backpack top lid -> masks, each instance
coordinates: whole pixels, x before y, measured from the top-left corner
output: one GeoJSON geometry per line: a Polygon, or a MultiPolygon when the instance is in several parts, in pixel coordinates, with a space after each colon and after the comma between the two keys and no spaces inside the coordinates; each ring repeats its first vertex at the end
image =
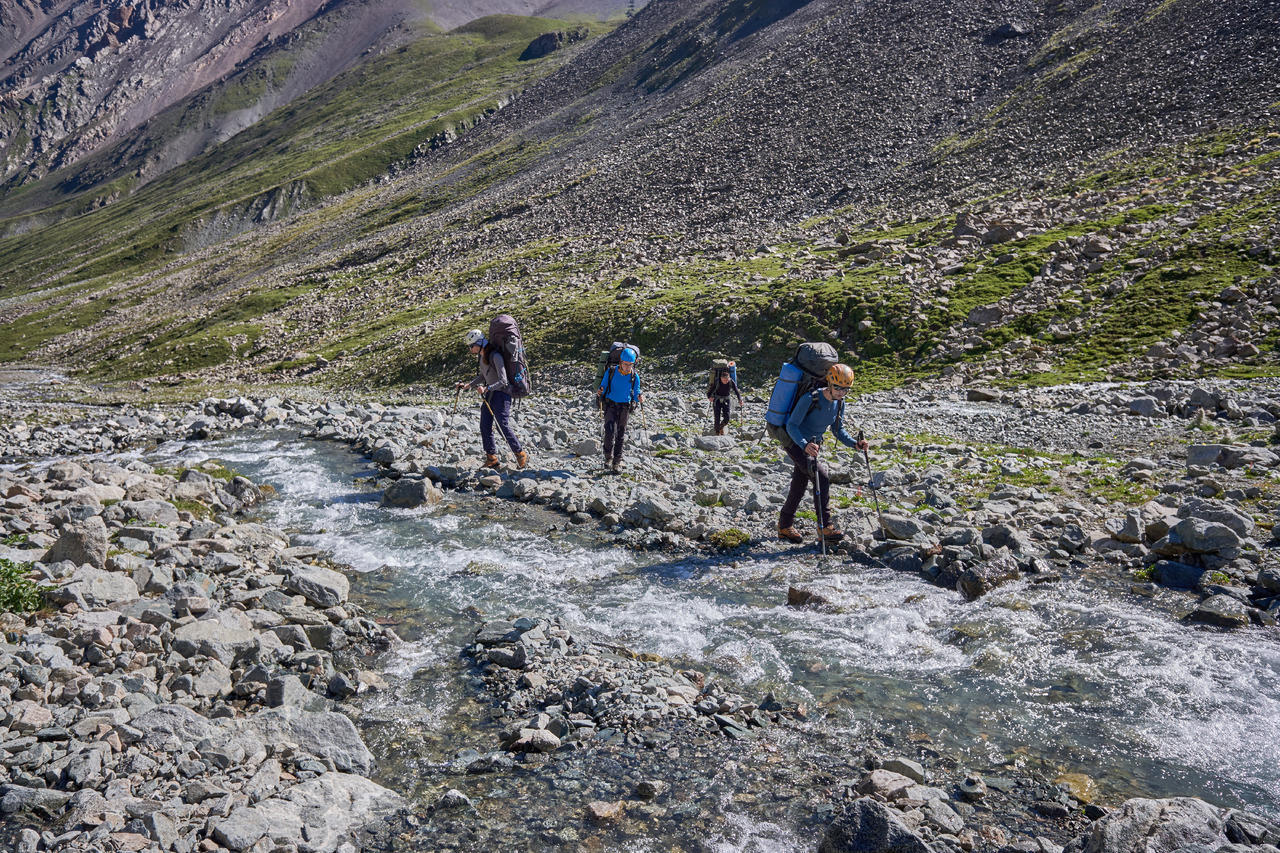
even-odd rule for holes
{"type": "Polygon", "coordinates": [[[498,345],[505,343],[510,337],[519,337],[520,333],[517,322],[510,314],[500,314],[491,319],[488,339],[498,345]]]}
{"type": "Polygon", "coordinates": [[[632,361],[638,361],[640,357],[640,349],[633,344],[619,341],[614,341],[608,351],[606,360],[608,365],[617,365],[621,363],[621,357],[624,350],[630,349],[635,357],[632,361]]]}
{"type": "Polygon", "coordinates": [[[827,371],[840,360],[834,346],[823,342],[806,342],[799,346],[793,359],[793,363],[811,377],[818,379],[824,378],[827,371]]]}

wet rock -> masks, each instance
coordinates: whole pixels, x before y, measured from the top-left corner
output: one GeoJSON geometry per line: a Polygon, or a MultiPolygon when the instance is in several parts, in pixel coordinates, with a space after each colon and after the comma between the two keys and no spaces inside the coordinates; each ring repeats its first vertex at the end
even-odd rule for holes
{"type": "Polygon", "coordinates": [[[975,774],[970,774],[963,780],[957,786],[962,797],[971,802],[975,802],[983,799],[986,795],[988,789],[986,783],[982,777],[975,774]]]}
{"type": "Polygon", "coordinates": [[[321,566],[309,565],[293,565],[284,585],[286,589],[301,594],[313,605],[320,608],[336,607],[346,601],[349,594],[349,583],[346,577],[338,572],[321,566]]]}
{"type": "Polygon", "coordinates": [[[888,538],[905,541],[909,541],[925,532],[924,526],[916,519],[909,517],[890,514],[882,514],[880,518],[888,538]]]}
{"type": "Polygon", "coordinates": [[[597,823],[605,823],[619,820],[624,815],[624,801],[594,801],[589,803],[586,810],[588,819],[597,823]]]}
{"type": "Polygon", "coordinates": [[[904,775],[882,768],[867,773],[859,782],[857,788],[858,793],[888,800],[895,799],[914,784],[914,780],[904,775]]]}
{"type": "Polygon", "coordinates": [[[1194,589],[1200,584],[1200,580],[1205,571],[1203,568],[1169,560],[1160,560],[1152,566],[1152,578],[1158,583],[1164,586],[1181,589],[1194,589]]]}
{"type": "Polygon", "coordinates": [[[1225,833],[1224,811],[1195,798],[1173,798],[1169,799],[1132,799],[1094,824],[1084,833],[1067,844],[1063,853],[1173,853],[1180,850],[1195,849],[1215,850],[1230,842],[1225,833]]]}
{"type": "Polygon", "coordinates": [[[969,601],[980,597],[995,588],[1020,577],[1020,571],[1017,563],[1009,554],[1002,554],[989,561],[975,563],[966,567],[957,580],[956,587],[969,601]]]}
{"type": "Polygon", "coordinates": [[[870,798],[861,798],[841,807],[820,841],[819,853],[933,853],[930,845],[904,825],[895,811],[870,798]]]}
{"type": "Polygon", "coordinates": [[[926,779],[925,770],[920,764],[912,760],[900,757],[887,759],[882,766],[882,769],[902,775],[918,783],[924,783],[926,779]]]}
{"type": "Polygon", "coordinates": [[[1234,597],[1222,593],[1205,598],[1187,617],[1189,621],[1229,628],[1240,628],[1249,625],[1251,620],[1249,607],[1234,597]]]}
{"type": "Polygon", "coordinates": [[[411,508],[427,505],[437,505],[441,500],[444,494],[427,479],[400,479],[388,486],[384,491],[380,505],[404,508],[411,508]]]}
{"type": "Polygon", "coordinates": [[[642,799],[651,800],[661,796],[670,789],[669,783],[659,780],[641,780],[636,787],[636,796],[642,799]]]}

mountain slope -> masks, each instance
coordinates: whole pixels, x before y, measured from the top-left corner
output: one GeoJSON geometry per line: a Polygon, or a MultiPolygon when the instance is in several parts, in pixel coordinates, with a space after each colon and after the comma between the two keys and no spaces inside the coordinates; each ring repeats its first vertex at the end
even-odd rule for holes
{"type": "Polygon", "coordinates": [[[0,242],[0,273],[39,283],[39,290],[4,303],[17,322],[4,341],[9,358],[32,354],[94,368],[101,376],[250,379],[294,376],[322,355],[333,364],[312,377],[329,384],[419,380],[456,363],[456,336],[501,308],[519,312],[541,359],[573,361],[610,336],[634,340],[672,367],[722,349],[771,366],[797,338],[830,338],[886,381],[944,371],[1050,378],[1276,368],[1273,245],[1277,234],[1277,36],[1271,0],[1080,3],[978,3],[800,0],[659,0],[452,143],[424,152],[410,167],[308,212],[182,254],[178,220],[158,219],[150,244],[174,254],[85,265],[55,249],[84,243],[71,231],[36,255],[0,242]],[[1212,305],[1229,287],[1238,290],[1245,322],[1212,305]]]}
{"type": "MultiPolygon", "coordinates": [[[[61,176],[54,186],[61,194],[88,186],[112,163],[116,175],[143,182],[235,133],[304,92],[335,77],[359,59],[405,44],[424,28],[436,28],[433,17],[453,27],[487,14],[522,12],[531,4],[597,18],[616,12],[617,0],[530,4],[521,0],[492,0],[466,10],[461,4],[442,3],[437,14],[418,0],[337,0],[232,0],[216,3],[166,4],[147,0],[106,5],[82,0],[36,5],[16,0],[5,0],[0,35],[0,177],[12,189],[105,152],[96,166],[61,176]],[[120,142],[124,151],[107,151],[120,142]]],[[[23,209],[33,210],[57,195],[45,191],[23,209]]]]}

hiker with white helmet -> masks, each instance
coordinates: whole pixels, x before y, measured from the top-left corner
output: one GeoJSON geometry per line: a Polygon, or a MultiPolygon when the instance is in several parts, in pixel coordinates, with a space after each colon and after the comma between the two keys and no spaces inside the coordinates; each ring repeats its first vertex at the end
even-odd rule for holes
{"type": "Polygon", "coordinates": [[[843,537],[830,514],[830,480],[826,466],[820,459],[823,436],[829,428],[839,441],[849,447],[861,450],[867,448],[867,443],[850,435],[843,426],[844,399],[854,380],[854,371],[848,365],[835,363],[825,372],[825,386],[802,395],[796,400],[785,423],[784,449],[793,466],[789,491],[780,512],[778,535],[780,539],[796,543],[803,542],[803,536],[794,529],[795,514],[809,487],[813,485],[816,517],[822,541],[837,541],[843,537]]]}
{"type": "Polygon", "coordinates": [[[472,354],[478,356],[479,370],[477,377],[469,382],[458,382],[455,387],[475,389],[483,401],[480,416],[480,429],[485,458],[484,463],[486,467],[496,468],[500,464],[493,435],[493,427],[495,420],[501,433],[514,454],[518,468],[525,468],[528,463],[528,454],[522,450],[519,442],[509,423],[512,399],[508,373],[502,352],[489,341],[480,329],[471,329],[464,336],[464,341],[472,354]]]}
{"type": "Polygon", "coordinates": [[[624,437],[631,411],[635,405],[642,404],[644,399],[636,366],[639,356],[638,349],[631,345],[615,342],[607,356],[605,372],[597,389],[597,398],[601,402],[604,413],[604,465],[607,471],[618,474],[622,459],[624,437]]]}

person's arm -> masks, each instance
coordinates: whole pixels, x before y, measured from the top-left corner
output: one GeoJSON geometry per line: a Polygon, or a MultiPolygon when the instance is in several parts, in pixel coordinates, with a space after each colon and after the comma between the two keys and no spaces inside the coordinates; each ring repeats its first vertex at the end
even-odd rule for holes
{"type": "Polygon", "coordinates": [[[641,389],[641,381],[639,373],[637,372],[633,374],[632,393],[632,402],[643,402],[643,393],[641,389]]]}
{"type": "Polygon", "coordinates": [[[490,354],[490,364],[496,372],[497,379],[486,387],[486,392],[505,391],[509,388],[509,384],[507,380],[503,356],[499,352],[495,351],[490,354]]]}
{"type": "Polygon", "coordinates": [[[742,397],[736,381],[731,380],[730,384],[734,393],[736,396],[739,407],[741,408],[742,404],[742,397]]]}
{"type": "Polygon", "coordinates": [[[868,444],[864,441],[860,441],[849,433],[846,429],[843,422],[843,416],[845,408],[843,400],[838,404],[836,418],[831,427],[831,430],[838,440],[847,446],[857,450],[865,449],[868,444]]]}
{"type": "Polygon", "coordinates": [[[804,421],[812,407],[812,398],[797,402],[788,419],[786,426],[787,433],[796,444],[803,447],[810,443],[811,437],[803,434],[802,427],[804,421]]]}

